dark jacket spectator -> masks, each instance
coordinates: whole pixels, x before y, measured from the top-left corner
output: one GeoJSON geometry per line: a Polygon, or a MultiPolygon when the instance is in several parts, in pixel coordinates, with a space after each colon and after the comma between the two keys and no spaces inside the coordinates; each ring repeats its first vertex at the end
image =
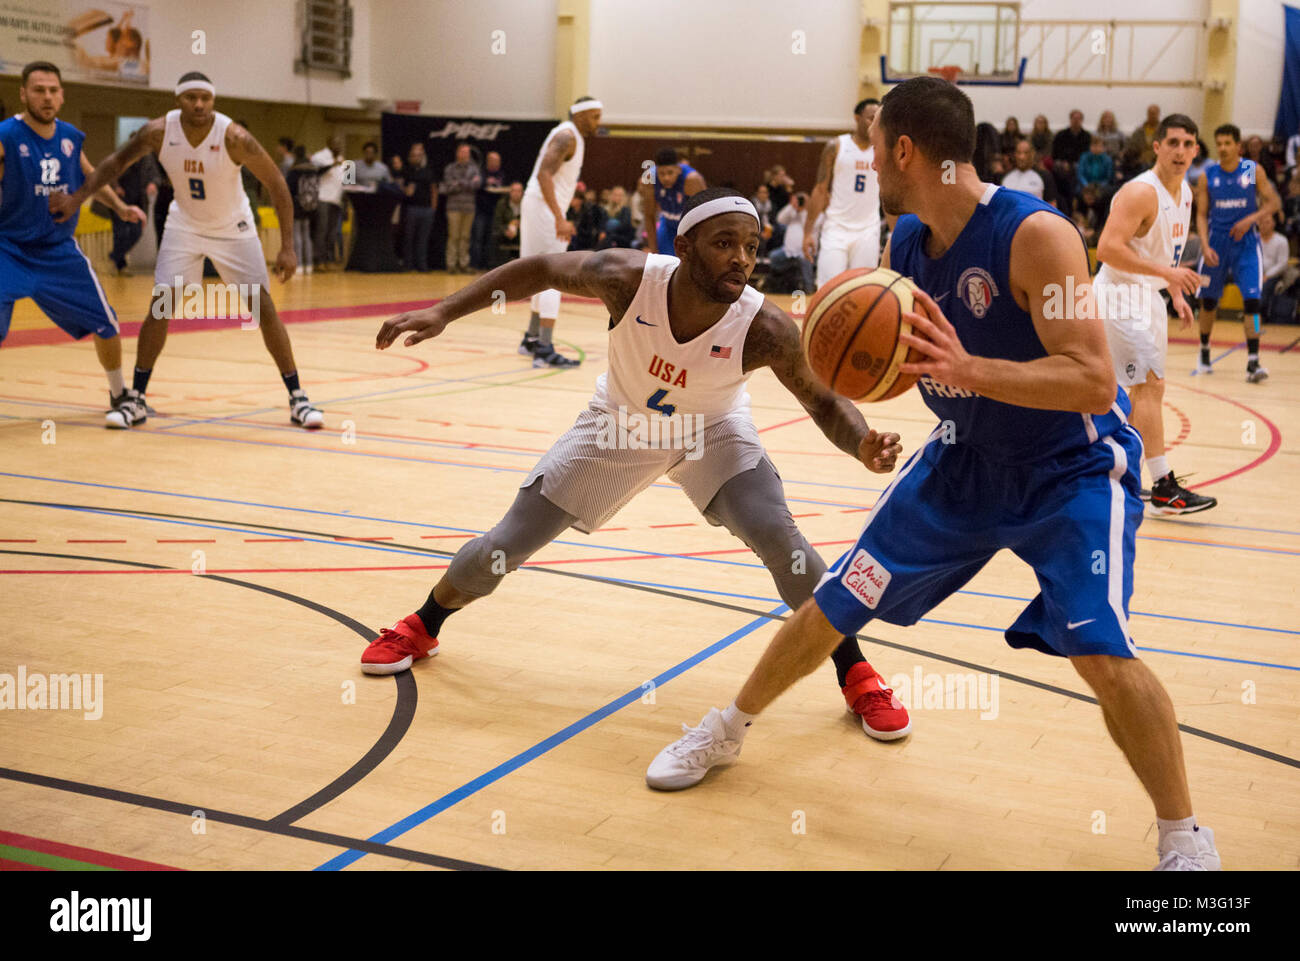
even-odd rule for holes
{"type": "Polygon", "coordinates": [[[520,228],[522,201],[524,189],[523,184],[516,181],[510,185],[509,193],[499,199],[494,215],[491,233],[491,245],[489,258],[490,266],[495,267],[519,256],[520,250],[520,228]]]}

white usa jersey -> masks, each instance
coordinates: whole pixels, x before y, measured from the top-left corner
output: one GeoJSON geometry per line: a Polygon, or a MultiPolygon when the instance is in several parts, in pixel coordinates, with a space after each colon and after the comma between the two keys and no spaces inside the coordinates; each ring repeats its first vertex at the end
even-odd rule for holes
{"type": "MultiPolygon", "coordinates": [[[[1134,178],[1134,182],[1147,184],[1155,188],[1157,203],[1157,215],[1145,235],[1128,239],[1128,247],[1141,258],[1166,266],[1177,266],[1187,240],[1192,206],[1192,189],[1185,179],[1179,179],[1179,194],[1176,198],[1167,191],[1152,168],[1134,178]]],[[[1154,275],[1126,273],[1103,264],[1097,275],[1097,284],[1139,283],[1154,289],[1167,288],[1167,281],[1154,275]]]]}
{"type": "Polygon", "coordinates": [[[879,189],[877,176],[871,165],[874,158],[874,148],[860,149],[850,133],[839,136],[830,193],[830,200],[825,215],[825,226],[848,231],[864,231],[879,225],[879,189]]]}
{"type": "Polygon", "coordinates": [[[747,332],[765,297],[748,285],[719,321],[687,343],[678,343],[672,332],[667,307],[669,281],[681,262],[674,256],[649,254],[640,285],[626,313],[609,334],[609,367],[598,379],[592,406],[616,413],[621,406],[630,414],[703,415],[705,427],[730,414],[743,413],[748,416],[750,398],[744,386],[749,375],[743,372],[743,355],[747,332]]]}
{"type": "Polygon", "coordinates": [[[532,173],[527,183],[525,195],[532,195],[540,199],[544,199],[538,179],[542,159],[554,138],[562,132],[571,132],[576,142],[573,157],[563,162],[553,176],[553,183],[556,202],[562,212],[566,212],[574,195],[580,175],[584,154],[584,140],[573,121],[565,121],[551,130],[539,151],[532,173]]]}
{"type": "Polygon", "coordinates": [[[173,185],[175,198],[169,207],[167,225],[205,236],[231,238],[256,236],[252,210],[241,180],[241,166],[232,161],[224,141],[231,119],[217,112],[208,134],[198,146],[191,146],[182,127],[179,108],[167,113],[162,145],[158,153],[159,161],[173,185]]]}

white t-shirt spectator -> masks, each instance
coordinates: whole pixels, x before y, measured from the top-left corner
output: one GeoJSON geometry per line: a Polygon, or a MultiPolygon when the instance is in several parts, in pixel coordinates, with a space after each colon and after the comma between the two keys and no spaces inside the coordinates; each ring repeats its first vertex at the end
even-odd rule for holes
{"type": "Polygon", "coordinates": [[[1289,247],[1286,237],[1275,231],[1266,241],[1261,239],[1262,253],[1262,264],[1265,280],[1270,280],[1279,275],[1284,271],[1289,261],[1289,247]]]}
{"type": "Polygon", "coordinates": [[[777,213],[777,222],[786,227],[783,242],[783,250],[788,256],[795,257],[802,256],[802,248],[805,229],[806,209],[798,209],[790,202],[777,213]]]}
{"type": "Polygon", "coordinates": [[[1028,193],[1042,199],[1044,187],[1042,178],[1037,171],[1032,169],[1022,171],[1015,169],[1005,174],[1002,179],[1002,186],[1007,189],[1028,193]]]}
{"type": "Polygon", "coordinates": [[[334,164],[334,155],[329,147],[325,147],[311,156],[310,161],[318,167],[323,167],[330,164],[334,165],[320,175],[318,197],[320,202],[341,205],[343,192],[343,163],[334,164]]]}

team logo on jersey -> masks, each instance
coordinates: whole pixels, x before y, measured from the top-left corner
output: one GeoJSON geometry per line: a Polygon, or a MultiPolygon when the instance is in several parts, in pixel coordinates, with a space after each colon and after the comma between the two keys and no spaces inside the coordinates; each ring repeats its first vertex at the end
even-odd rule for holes
{"type": "Polygon", "coordinates": [[[75,150],[73,142],[67,138],[63,138],[61,141],[61,149],[65,156],[72,157],[75,150]]]}
{"type": "Polygon", "coordinates": [[[19,144],[19,152],[21,157],[26,157],[30,156],[30,152],[28,146],[25,144],[19,144]]]}
{"type": "Polygon", "coordinates": [[[859,549],[846,569],[841,580],[845,587],[867,607],[874,610],[877,606],[882,595],[893,575],[864,549],[859,549]]]}
{"type": "Polygon", "coordinates": [[[240,220],[237,225],[237,229],[240,231],[246,231],[248,228],[248,222],[240,220]]]}
{"type": "Polygon", "coordinates": [[[995,282],[988,271],[979,267],[972,267],[967,269],[960,275],[957,286],[957,294],[974,316],[978,318],[985,316],[998,292],[995,282]]]}

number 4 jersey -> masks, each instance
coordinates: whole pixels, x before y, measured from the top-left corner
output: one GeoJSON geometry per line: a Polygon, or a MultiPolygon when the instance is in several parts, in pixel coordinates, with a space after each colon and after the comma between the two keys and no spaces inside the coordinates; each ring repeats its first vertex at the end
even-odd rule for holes
{"type": "Polygon", "coordinates": [[[217,112],[208,134],[198,146],[191,146],[182,126],[179,109],[173,109],[166,115],[163,141],[158,156],[161,164],[174,186],[175,197],[168,211],[167,229],[177,228],[208,237],[235,238],[256,235],[251,207],[241,181],[240,166],[231,159],[225,144],[225,136],[231,121],[227,115],[217,112]]]}
{"type": "Polygon", "coordinates": [[[591,406],[616,413],[620,409],[649,416],[703,415],[705,426],[736,412],[748,415],[750,399],[744,385],[749,376],[743,372],[744,346],[748,330],[765,297],[748,285],[719,321],[687,343],[678,343],[672,332],[668,314],[668,284],[681,261],[674,256],[649,254],[646,261],[640,286],[622,319],[610,330],[608,370],[599,376],[591,406]]]}
{"type": "Polygon", "coordinates": [[[57,244],[73,237],[78,218],[76,214],[63,223],[55,223],[49,211],[48,198],[51,193],[73,193],[85,182],[80,163],[84,133],[62,120],[56,120],[54,135],[49,139],[42,138],[23,120],[16,116],[0,122],[0,142],[4,149],[4,175],[0,182],[0,238],[22,246],[57,244]]]}

